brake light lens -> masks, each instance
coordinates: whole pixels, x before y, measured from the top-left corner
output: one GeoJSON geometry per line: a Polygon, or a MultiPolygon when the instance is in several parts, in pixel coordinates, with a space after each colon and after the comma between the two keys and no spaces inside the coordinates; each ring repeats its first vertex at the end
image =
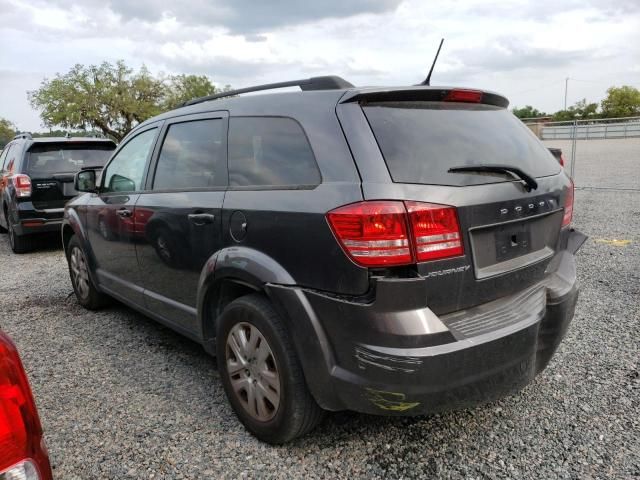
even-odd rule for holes
{"type": "Polygon", "coordinates": [[[408,237],[405,207],[403,203],[398,201],[367,201],[344,206],[329,212],[327,217],[336,237],[347,254],[357,263],[364,266],[382,266],[399,265],[412,263],[412,255],[408,237]]]}
{"type": "Polygon", "coordinates": [[[0,331],[0,479],[51,480],[51,471],[47,453],[43,442],[41,425],[26,376],[15,346],[5,334],[0,331]]]}
{"type": "Polygon", "coordinates": [[[463,254],[462,240],[455,207],[424,203],[393,201],[365,201],[337,208],[327,214],[328,222],[343,249],[352,260],[360,265],[368,267],[380,267],[411,264],[415,262],[446,258],[463,254]]]}
{"type": "Polygon", "coordinates": [[[562,227],[570,226],[572,219],[574,200],[574,183],[572,179],[570,185],[565,196],[564,209],[564,214],[562,223],[562,227]]]}
{"type": "Polygon", "coordinates": [[[409,216],[413,239],[415,246],[417,261],[425,261],[463,255],[463,250],[461,234],[455,207],[415,202],[405,202],[409,216]]]}
{"type": "Polygon", "coordinates": [[[483,92],[475,90],[463,89],[453,89],[448,92],[443,101],[454,102],[477,103],[482,102],[483,92]]]}
{"type": "Polygon", "coordinates": [[[30,177],[26,175],[22,174],[17,174],[12,177],[16,192],[17,197],[30,197],[32,193],[32,186],[30,177]]]}
{"type": "Polygon", "coordinates": [[[566,166],[565,165],[565,161],[563,152],[562,154],[561,152],[559,162],[562,167],[566,166]]]}

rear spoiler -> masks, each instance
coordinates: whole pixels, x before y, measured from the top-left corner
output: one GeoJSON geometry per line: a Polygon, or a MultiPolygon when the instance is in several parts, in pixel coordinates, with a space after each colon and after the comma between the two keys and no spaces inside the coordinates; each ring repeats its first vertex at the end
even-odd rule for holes
{"type": "Polygon", "coordinates": [[[508,107],[509,101],[503,96],[494,92],[472,89],[452,87],[442,87],[415,86],[411,87],[379,88],[372,88],[349,90],[343,96],[338,103],[348,103],[355,102],[364,103],[416,101],[443,101],[486,104],[504,108],[508,107]]]}

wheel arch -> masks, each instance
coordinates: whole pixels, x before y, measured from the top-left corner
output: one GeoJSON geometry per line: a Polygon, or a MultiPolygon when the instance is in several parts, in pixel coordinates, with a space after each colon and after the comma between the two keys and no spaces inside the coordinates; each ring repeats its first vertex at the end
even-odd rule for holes
{"type": "Polygon", "coordinates": [[[272,300],[265,286],[272,283],[294,285],[294,281],[290,274],[277,262],[266,254],[250,248],[234,246],[221,250],[212,256],[206,263],[201,273],[198,289],[197,309],[198,321],[205,349],[211,353],[215,353],[215,345],[214,341],[217,325],[217,318],[228,304],[239,297],[252,293],[261,292],[272,300]]]}
{"type": "Polygon", "coordinates": [[[89,272],[97,286],[97,283],[95,277],[95,268],[96,264],[91,245],[87,237],[87,233],[77,212],[73,209],[65,209],[65,211],[61,229],[62,242],[65,254],[66,256],[68,244],[74,234],[77,236],[84,250],[89,267],[89,272]]]}
{"type": "Polygon", "coordinates": [[[289,273],[274,259],[259,251],[237,246],[222,250],[210,258],[201,273],[198,298],[198,319],[201,330],[202,343],[206,351],[215,356],[216,352],[215,338],[218,318],[224,307],[237,298],[255,292],[263,293],[282,317],[302,366],[305,378],[310,379],[307,383],[313,396],[322,407],[331,410],[336,410],[340,408],[339,400],[331,393],[330,372],[336,363],[327,337],[323,327],[309,303],[303,290],[289,273]]]}

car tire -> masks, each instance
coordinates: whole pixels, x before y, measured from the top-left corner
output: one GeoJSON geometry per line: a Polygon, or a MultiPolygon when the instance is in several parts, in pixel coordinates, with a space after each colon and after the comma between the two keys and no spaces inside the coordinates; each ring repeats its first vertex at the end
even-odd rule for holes
{"type": "Polygon", "coordinates": [[[281,444],[308,433],[322,420],[324,412],[318,405],[309,391],[297,356],[283,321],[265,296],[257,293],[241,297],[230,303],[221,314],[217,327],[216,349],[220,374],[225,392],[238,418],[249,431],[259,439],[270,444],[281,444]],[[241,345],[243,339],[248,341],[241,345]]]}
{"type": "Polygon", "coordinates": [[[89,272],[89,268],[84,250],[77,236],[73,234],[67,246],[66,252],[70,276],[75,295],[79,304],[90,310],[95,310],[105,307],[109,302],[109,297],[98,290],[93,281],[89,272]]]}
{"type": "Polygon", "coordinates": [[[33,235],[18,235],[15,231],[11,222],[8,218],[7,223],[8,227],[7,230],[9,238],[9,242],[13,252],[17,254],[21,254],[26,253],[32,250],[34,246],[33,235]]]}

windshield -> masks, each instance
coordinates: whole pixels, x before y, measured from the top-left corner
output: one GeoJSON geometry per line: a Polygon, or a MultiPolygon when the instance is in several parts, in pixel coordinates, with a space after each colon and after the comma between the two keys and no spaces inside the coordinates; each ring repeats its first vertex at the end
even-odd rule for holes
{"type": "Polygon", "coordinates": [[[76,172],[84,167],[93,166],[99,167],[104,165],[115,148],[114,144],[104,143],[105,144],[58,145],[54,144],[44,145],[37,145],[31,148],[28,159],[27,168],[27,172],[31,175],[41,175],[76,172]]]}
{"type": "Polygon", "coordinates": [[[560,170],[559,164],[528,128],[508,111],[502,108],[485,105],[436,102],[386,102],[364,105],[363,109],[374,133],[394,182],[459,186],[509,181],[514,178],[497,173],[448,173],[449,168],[476,165],[499,164],[519,168],[531,176],[539,177],[557,174],[560,170]]]}

